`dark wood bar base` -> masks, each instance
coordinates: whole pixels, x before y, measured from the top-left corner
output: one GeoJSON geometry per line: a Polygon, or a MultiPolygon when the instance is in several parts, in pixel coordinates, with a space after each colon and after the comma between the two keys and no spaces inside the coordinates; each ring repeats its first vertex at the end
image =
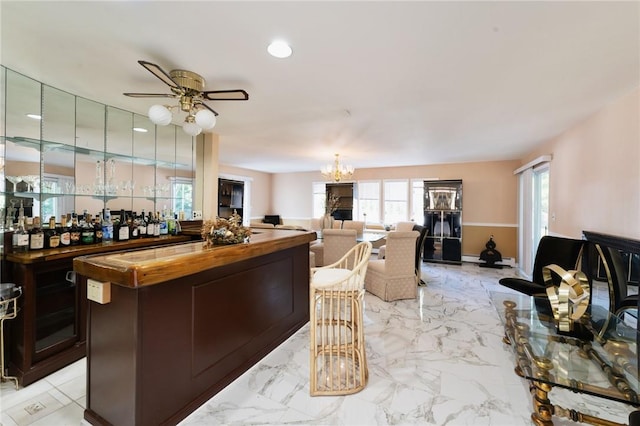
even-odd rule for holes
{"type": "MultiPolygon", "coordinates": [[[[96,425],[151,425],[176,424],[238,377],[309,321],[309,256],[308,241],[298,241],[294,245],[256,256],[241,256],[234,261],[177,277],[170,277],[164,282],[141,286],[111,285],[111,303],[103,304],[89,301],[88,308],[87,359],[87,407],[84,420],[96,425]]],[[[173,260],[180,264],[189,262],[178,257],[173,260]]],[[[217,256],[215,250],[200,256],[217,256]]],[[[159,250],[153,258],[162,258],[159,250]]]]}
{"type": "Polygon", "coordinates": [[[86,329],[86,309],[87,303],[85,282],[69,281],[67,274],[73,270],[73,258],[83,255],[105,253],[186,242],[191,238],[186,236],[168,236],[119,242],[34,251],[23,253],[5,253],[8,280],[23,288],[23,294],[18,300],[19,312],[17,318],[5,324],[5,352],[8,356],[9,375],[18,377],[19,386],[26,386],[84,357],[86,353],[85,347],[86,329]]]}

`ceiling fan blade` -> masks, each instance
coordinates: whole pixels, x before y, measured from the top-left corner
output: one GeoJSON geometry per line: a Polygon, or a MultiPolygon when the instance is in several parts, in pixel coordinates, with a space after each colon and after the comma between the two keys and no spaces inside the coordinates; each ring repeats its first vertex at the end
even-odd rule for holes
{"type": "Polygon", "coordinates": [[[212,112],[215,116],[218,116],[219,114],[209,106],[207,104],[203,103],[199,104],[201,105],[212,112]]]}
{"type": "Polygon", "coordinates": [[[169,74],[157,65],[143,60],[137,61],[145,68],[166,84],[172,87],[177,89],[181,89],[181,86],[175,81],[173,79],[169,74]]]}
{"type": "Polygon", "coordinates": [[[171,94],[165,94],[145,93],[123,93],[125,96],[134,97],[175,97],[175,95],[171,94]]]}
{"type": "Polygon", "coordinates": [[[227,100],[238,100],[245,101],[249,99],[249,96],[247,92],[241,89],[237,89],[233,90],[223,90],[205,91],[202,93],[205,99],[210,100],[216,101],[227,100]]]}

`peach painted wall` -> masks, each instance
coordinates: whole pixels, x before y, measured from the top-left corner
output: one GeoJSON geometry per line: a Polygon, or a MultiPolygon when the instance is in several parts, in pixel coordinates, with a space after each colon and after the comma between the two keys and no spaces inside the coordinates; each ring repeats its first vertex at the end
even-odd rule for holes
{"type": "MultiPolygon", "coordinates": [[[[356,169],[354,180],[411,179],[463,179],[463,226],[470,226],[470,233],[467,237],[463,228],[463,254],[474,256],[479,254],[490,235],[495,234],[498,247],[504,257],[515,257],[517,244],[517,179],[512,172],[520,166],[520,161],[497,161],[403,167],[356,169]],[[504,241],[497,241],[498,235],[504,241]]],[[[298,223],[301,219],[308,220],[312,214],[312,183],[322,181],[318,171],[305,173],[282,173],[273,175],[273,194],[272,198],[273,214],[280,214],[286,223],[298,223]]]]}
{"type": "Polygon", "coordinates": [[[640,88],[612,103],[579,124],[543,145],[525,158],[522,165],[542,154],[553,154],[553,159],[550,164],[550,216],[555,215],[555,221],[550,219],[549,228],[551,234],[580,238],[583,230],[588,230],[640,239],[640,88]]]}

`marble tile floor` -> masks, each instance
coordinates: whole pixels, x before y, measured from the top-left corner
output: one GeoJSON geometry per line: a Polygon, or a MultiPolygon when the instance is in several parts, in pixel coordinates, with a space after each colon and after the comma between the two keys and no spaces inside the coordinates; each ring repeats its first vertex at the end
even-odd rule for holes
{"type": "MultiPolygon", "coordinates": [[[[531,400],[527,383],[513,372],[514,360],[511,350],[502,343],[503,327],[489,296],[490,291],[511,292],[498,284],[499,277],[515,275],[516,270],[481,268],[474,264],[452,265],[424,264],[422,274],[428,286],[420,287],[418,299],[387,303],[368,293],[365,297],[365,331],[370,380],[364,391],[348,396],[309,397],[309,358],[308,325],[301,329],[247,372],[179,423],[191,426],[218,425],[440,425],[507,426],[530,425],[531,400]]],[[[0,390],[0,425],[84,425],[83,412],[85,405],[85,360],[81,360],[17,392],[11,383],[2,383],[0,390]]],[[[598,398],[575,394],[561,390],[552,390],[552,402],[625,424],[631,407],[598,398]]],[[[576,424],[568,419],[554,419],[554,425],[576,424]]]]}

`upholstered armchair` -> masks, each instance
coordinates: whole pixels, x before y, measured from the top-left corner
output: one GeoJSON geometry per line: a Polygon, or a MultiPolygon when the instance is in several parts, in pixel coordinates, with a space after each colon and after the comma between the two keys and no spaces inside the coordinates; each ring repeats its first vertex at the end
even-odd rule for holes
{"type": "Polygon", "coordinates": [[[363,237],[365,223],[366,222],[362,221],[344,220],[342,225],[342,229],[355,229],[357,232],[357,237],[363,237]]]}
{"type": "Polygon", "coordinates": [[[325,229],[323,232],[323,240],[324,248],[322,265],[327,265],[336,262],[357,243],[357,232],[353,229],[325,229]]]}
{"type": "Polygon", "coordinates": [[[365,289],[385,301],[392,301],[402,299],[411,299],[416,298],[418,281],[415,268],[415,255],[417,240],[421,234],[417,231],[395,231],[387,234],[386,255],[385,259],[370,260],[365,281],[365,289]]]}
{"type": "MultiPolygon", "coordinates": [[[[395,226],[395,230],[391,232],[408,232],[414,230],[414,225],[416,225],[415,222],[405,221],[400,221],[402,222],[398,222],[395,226]]],[[[378,259],[384,259],[385,257],[386,246],[384,245],[383,245],[378,248],[378,259]]]]}

